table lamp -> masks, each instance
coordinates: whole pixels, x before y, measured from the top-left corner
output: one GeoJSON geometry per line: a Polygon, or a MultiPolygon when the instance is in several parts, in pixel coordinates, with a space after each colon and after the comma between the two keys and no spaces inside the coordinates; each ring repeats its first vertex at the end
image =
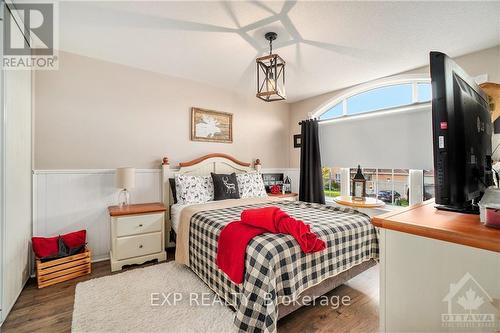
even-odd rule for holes
{"type": "Polygon", "coordinates": [[[130,205],[130,193],[128,190],[135,187],[135,168],[128,167],[116,168],[116,187],[123,190],[119,194],[118,198],[119,206],[130,205]]]}

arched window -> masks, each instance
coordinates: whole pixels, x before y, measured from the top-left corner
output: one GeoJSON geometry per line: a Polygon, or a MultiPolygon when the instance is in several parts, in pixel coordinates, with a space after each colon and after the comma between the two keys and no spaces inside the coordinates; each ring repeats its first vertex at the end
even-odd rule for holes
{"type": "Polygon", "coordinates": [[[348,90],[324,104],[311,115],[322,120],[329,120],[344,117],[390,110],[393,111],[410,107],[415,106],[427,105],[431,100],[431,86],[430,79],[420,75],[407,75],[382,79],[365,84],[357,86],[348,90]]]}

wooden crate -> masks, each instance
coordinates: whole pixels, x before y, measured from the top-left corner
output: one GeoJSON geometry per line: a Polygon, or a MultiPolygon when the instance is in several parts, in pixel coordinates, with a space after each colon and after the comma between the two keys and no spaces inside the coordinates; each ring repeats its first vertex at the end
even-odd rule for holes
{"type": "Polygon", "coordinates": [[[91,250],[87,248],[84,252],[74,255],[66,257],[45,262],[40,262],[42,261],[36,258],[36,273],[38,288],[43,288],[58,283],[76,278],[91,273],[91,250]]]}

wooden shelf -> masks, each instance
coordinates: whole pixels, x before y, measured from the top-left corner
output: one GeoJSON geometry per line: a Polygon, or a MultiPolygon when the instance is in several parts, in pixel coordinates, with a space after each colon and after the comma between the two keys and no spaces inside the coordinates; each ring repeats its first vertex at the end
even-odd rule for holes
{"type": "Polygon", "coordinates": [[[458,213],[454,212],[439,210],[435,208],[435,204],[433,199],[432,199],[421,204],[409,207],[401,211],[395,212],[391,212],[381,215],[372,218],[372,224],[378,227],[420,236],[449,242],[478,248],[498,252],[500,252],[500,229],[496,229],[487,227],[480,222],[479,215],[458,213]]]}

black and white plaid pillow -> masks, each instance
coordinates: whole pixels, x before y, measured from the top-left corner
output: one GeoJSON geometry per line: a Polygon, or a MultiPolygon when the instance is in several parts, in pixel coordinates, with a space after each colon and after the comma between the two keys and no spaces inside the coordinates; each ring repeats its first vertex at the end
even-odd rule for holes
{"type": "Polygon", "coordinates": [[[261,174],[257,173],[242,173],[237,175],[237,177],[239,192],[241,198],[260,197],[267,197],[267,195],[261,174]]]}
{"type": "Polygon", "coordinates": [[[177,199],[178,204],[189,204],[204,203],[213,200],[214,196],[214,188],[213,183],[211,177],[202,176],[184,175],[180,174],[175,176],[176,191],[177,199]]]}

